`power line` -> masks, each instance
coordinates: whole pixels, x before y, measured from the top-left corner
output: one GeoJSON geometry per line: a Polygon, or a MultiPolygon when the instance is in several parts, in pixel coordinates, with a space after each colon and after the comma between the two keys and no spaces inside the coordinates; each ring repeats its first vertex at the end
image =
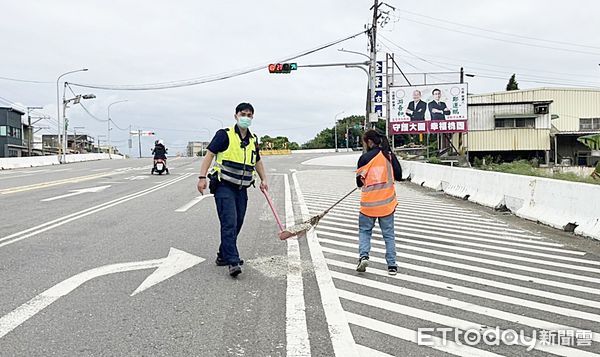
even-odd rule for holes
{"type": "MultiPolygon", "coordinates": [[[[248,69],[240,70],[226,74],[214,75],[191,79],[167,82],[153,83],[138,85],[100,85],[73,83],[69,83],[75,86],[95,89],[114,90],[136,90],[134,91],[150,90],[169,89],[204,84],[219,81],[259,71],[265,69],[267,65],[263,64],[248,69]]],[[[356,37],[367,32],[366,30],[347,37],[331,42],[278,61],[276,62],[287,62],[319,51],[356,37]]]]}
{"type": "Polygon", "coordinates": [[[442,26],[435,24],[428,23],[405,17],[401,17],[401,19],[426,26],[433,27],[439,30],[440,29],[463,34],[471,36],[484,38],[503,42],[508,43],[521,45],[530,47],[534,47],[547,49],[551,49],[566,52],[577,53],[596,56],[600,55],[600,52],[591,52],[550,46],[541,45],[524,42],[516,41],[494,37],[484,35],[460,30],[442,26]]]}
{"type": "MultiPolygon", "coordinates": [[[[508,36],[545,42],[566,45],[574,47],[579,47],[595,49],[600,49],[600,47],[570,42],[551,40],[540,38],[522,35],[511,33],[488,29],[456,22],[450,21],[446,19],[442,19],[426,15],[424,15],[404,9],[398,10],[406,13],[416,16],[430,19],[436,21],[440,22],[478,30],[508,36]]],[[[401,19],[401,16],[396,15],[396,18],[401,19]]]]}
{"type": "MultiPolygon", "coordinates": [[[[79,102],[79,104],[82,108],[89,116],[97,121],[102,122],[106,122],[109,120],[107,119],[101,119],[92,114],[82,102],[79,102]]],[[[77,96],[77,95],[73,90],[69,84],[69,83],[64,82],[69,89],[71,93],[75,96],[77,96]]]]}
{"type": "Polygon", "coordinates": [[[0,76],[0,80],[12,81],[17,82],[31,83],[40,84],[54,84],[54,82],[44,81],[32,80],[13,78],[0,76]]]}

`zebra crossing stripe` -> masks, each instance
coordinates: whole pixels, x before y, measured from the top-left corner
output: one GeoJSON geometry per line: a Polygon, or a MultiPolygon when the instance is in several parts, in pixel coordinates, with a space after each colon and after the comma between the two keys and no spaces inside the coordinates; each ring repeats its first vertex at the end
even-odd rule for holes
{"type": "MultiPolygon", "coordinates": [[[[349,323],[382,333],[411,342],[417,343],[417,335],[415,331],[410,329],[375,320],[370,318],[349,312],[345,312],[349,323]]],[[[440,338],[433,336],[429,340],[433,341],[433,345],[425,347],[428,347],[458,356],[483,357],[501,357],[501,355],[464,345],[459,345],[453,341],[448,340],[444,341],[440,338]]]]}
{"type": "Polygon", "coordinates": [[[377,350],[366,347],[367,346],[357,344],[356,346],[359,353],[360,357],[395,357],[395,356],[387,354],[377,350]]]}
{"type": "MultiPolygon", "coordinates": [[[[459,240],[460,241],[445,238],[441,238],[437,236],[417,234],[408,232],[410,228],[401,227],[401,235],[416,237],[423,237],[432,240],[472,246],[489,249],[493,249],[507,252],[516,253],[552,259],[594,265],[600,265],[600,261],[596,261],[560,255],[529,251],[525,251],[522,249],[509,248],[495,245],[488,245],[459,240]]],[[[357,229],[353,230],[349,229],[333,227],[329,227],[328,229],[337,231],[342,233],[357,234],[357,229]]],[[[435,232],[436,235],[451,236],[448,234],[442,234],[435,232]]],[[[454,235],[458,238],[462,236],[454,235]]],[[[535,248],[539,250],[543,248],[535,248]]]]}
{"type": "MultiPolygon", "coordinates": [[[[470,227],[453,225],[449,227],[448,223],[433,223],[422,220],[420,216],[415,216],[412,219],[406,215],[400,214],[395,214],[395,220],[396,226],[410,225],[414,226],[432,231],[455,232],[465,234],[472,236],[493,238],[494,242],[503,243],[504,241],[513,242],[518,242],[542,246],[557,247],[563,247],[564,245],[560,243],[548,242],[542,241],[537,237],[534,239],[520,238],[512,234],[506,234],[505,232],[487,228],[482,225],[478,225],[479,229],[470,227]],[[418,226],[415,222],[421,223],[418,226]]],[[[351,218],[350,213],[355,214],[359,212],[345,211],[343,212],[332,212],[327,214],[326,219],[334,220],[356,224],[357,218],[351,218]]],[[[320,210],[313,209],[313,212],[320,210]]]]}
{"type": "MultiPolygon", "coordinates": [[[[442,260],[426,256],[416,255],[401,252],[397,252],[398,257],[446,266],[475,272],[533,283],[538,283],[544,285],[553,286],[597,295],[600,294],[600,290],[592,287],[568,283],[509,272],[501,270],[497,270],[471,265],[442,260]]],[[[486,264],[487,260],[474,257],[431,250],[401,245],[396,249],[408,249],[426,253],[457,258],[463,260],[474,261],[486,264]]],[[[520,265],[506,263],[499,261],[495,261],[494,265],[519,269],[520,265]]],[[[591,277],[569,274],[575,278],[584,281],[597,279],[591,277]]],[[[346,243],[336,240],[330,240],[326,243],[349,247],[346,243]]],[[[341,237],[338,235],[321,231],[316,232],[321,236],[328,236],[341,237]]],[[[535,272],[539,272],[543,269],[521,266],[528,269],[520,269],[535,272]]],[[[542,270],[548,274],[558,276],[559,271],[555,273],[549,270],[542,270]]],[[[421,265],[411,265],[417,269],[423,269],[421,265]]],[[[319,238],[323,242],[327,238],[319,238]]],[[[341,238],[349,239],[346,235],[341,238]]],[[[562,277],[567,273],[562,273],[562,277]]],[[[439,271],[437,268],[433,270],[439,271]]]]}
{"type": "MultiPolygon", "coordinates": [[[[406,211],[410,212],[417,213],[429,214],[438,218],[454,218],[455,220],[459,220],[469,222],[477,221],[480,222],[484,222],[487,224],[492,224],[497,221],[475,214],[468,214],[460,212],[453,212],[439,211],[433,208],[429,209],[422,209],[412,204],[407,204],[405,205],[398,205],[397,210],[400,211],[406,211]],[[410,206],[410,210],[406,209],[410,206]]],[[[327,206],[332,201],[316,198],[312,200],[312,204],[318,204],[327,206]]],[[[356,207],[356,205],[351,203],[346,202],[342,202],[332,210],[339,210],[344,207],[356,207]]]]}
{"type": "MultiPolygon", "coordinates": [[[[361,304],[419,319],[428,321],[448,327],[458,328],[463,331],[474,329],[482,331],[481,324],[474,322],[444,315],[421,309],[414,308],[407,305],[403,305],[380,299],[358,294],[342,289],[338,289],[338,294],[341,298],[361,304]]],[[[563,346],[547,345],[542,344],[528,336],[522,341],[518,341],[516,345],[527,347],[533,344],[533,349],[550,353],[561,356],[581,356],[580,350],[563,346]]],[[[504,331],[501,328],[500,332],[504,331]]]]}
{"type": "MultiPolygon", "coordinates": [[[[485,245],[488,247],[495,247],[499,244],[510,246],[549,251],[582,256],[586,254],[585,252],[545,246],[538,244],[541,242],[534,242],[535,245],[510,241],[500,241],[497,239],[482,238],[469,233],[457,231],[463,234],[451,234],[436,230],[433,230],[426,226],[416,224],[395,222],[395,227],[400,229],[404,232],[429,233],[435,233],[437,236],[459,238],[461,240],[438,238],[439,240],[468,245],[479,246],[475,243],[467,241],[468,240],[479,242],[491,243],[494,245],[485,245]],[[417,227],[421,229],[410,228],[408,227],[417,227]]],[[[330,217],[322,219],[321,222],[327,222],[334,225],[352,228],[356,231],[358,231],[358,225],[355,219],[353,223],[348,223],[352,220],[346,219],[339,219],[330,217]]],[[[376,227],[373,231],[381,231],[380,227],[376,227]]],[[[450,232],[455,230],[448,229],[446,231],[450,232]]]]}
{"type": "MultiPolygon", "coordinates": [[[[421,246],[437,247],[444,249],[502,258],[544,265],[553,266],[574,270],[590,272],[596,272],[595,268],[588,267],[537,259],[499,253],[443,244],[434,243],[422,240],[418,240],[406,238],[396,238],[396,241],[414,244],[405,246],[408,249],[418,251],[433,253],[433,254],[457,258],[492,265],[508,267],[534,272],[591,282],[598,282],[598,279],[591,277],[558,271],[532,267],[527,265],[522,265],[486,258],[480,258],[469,255],[465,255],[443,251],[433,251],[421,246]]],[[[353,235],[330,232],[332,230],[336,230],[322,224],[319,229],[320,234],[341,238],[355,240],[358,234],[356,231],[353,235]]],[[[419,238],[429,239],[429,236],[422,235],[413,235],[419,238]]],[[[377,238],[382,238],[380,234],[376,233],[372,235],[377,238]]]]}
{"type": "MultiPolygon", "coordinates": [[[[501,228],[499,229],[480,224],[472,224],[468,225],[462,224],[452,224],[452,227],[466,233],[477,235],[479,233],[486,232],[491,234],[495,238],[501,240],[519,241],[527,243],[551,246],[562,247],[564,244],[542,241],[541,237],[530,236],[507,232],[501,228]]],[[[441,223],[436,220],[428,219],[418,215],[400,213],[396,212],[395,221],[400,222],[410,222],[417,221],[421,222],[423,226],[430,228],[433,230],[445,230],[448,226],[450,222],[445,222],[441,223]]],[[[334,211],[328,213],[327,217],[345,220],[352,222],[356,222],[356,218],[348,215],[350,214],[334,211]]],[[[327,206],[322,206],[317,209],[313,208],[311,211],[315,214],[320,212],[327,206]]]]}
{"type": "MultiPolygon", "coordinates": [[[[600,322],[600,315],[586,312],[552,305],[501,294],[476,289],[463,286],[440,282],[414,276],[411,276],[404,279],[420,284],[440,288],[447,290],[451,287],[452,291],[480,297],[487,299],[516,305],[543,311],[552,311],[553,313],[585,320],[600,322]]],[[[356,254],[342,250],[322,247],[322,251],[348,257],[356,258],[356,254]]],[[[418,267],[422,272],[438,271],[435,273],[441,275],[442,271],[424,267],[418,267]]],[[[372,257],[369,259],[373,262],[385,264],[385,260],[377,257],[372,257]]],[[[405,263],[397,263],[399,268],[405,268],[405,263]]],[[[415,265],[411,267],[408,263],[408,269],[415,269],[415,265]]]]}
{"type": "MultiPolygon", "coordinates": [[[[332,278],[375,289],[434,303],[440,305],[495,318],[539,329],[544,329],[549,331],[566,330],[577,330],[577,327],[567,326],[534,318],[483,306],[456,299],[449,299],[445,296],[419,291],[392,284],[385,283],[354,275],[350,275],[350,273],[354,274],[355,266],[352,264],[327,259],[328,264],[334,266],[346,269],[349,273],[332,272],[332,278]]],[[[383,270],[369,268],[368,274],[389,277],[383,270]]],[[[596,333],[591,336],[594,341],[600,341],[600,335],[596,333]]],[[[394,279],[405,280],[405,274],[398,274],[394,279]]]]}
{"type": "MultiPolygon", "coordinates": [[[[600,301],[580,298],[569,295],[564,295],[543,290],[539,290],[518,285],[510,284],[463,274],[431,268],[425,269],[421,266],[406,263],[402,263],[403,267],[422,272],[430,272],[435,275],[441,275],[450,278],[494,287],[519,293],[523,293],[527,294],[561,301],[569,303],[574,303],[589,307],[600,308],[600,301]]],[[[320,238],[318,242],[335,245],[335,241],[320,238]]],[[[371,252],[381,253],[385,254],[385,249],[377,248],[372,248],[371,252]]],[[[528,280],[520,279],[529,283],[533,280],[528,280]]],[[[344,244],[345,247],[350,247],[350,244],[344,244]]],[[[596,290],[596,294],[600,294],[600,291],[596,290]]],[[[358,247],[354,245],[355,250],[358,247]]],[[[557,286],[548,284],[551,286],[557,286]]]]}

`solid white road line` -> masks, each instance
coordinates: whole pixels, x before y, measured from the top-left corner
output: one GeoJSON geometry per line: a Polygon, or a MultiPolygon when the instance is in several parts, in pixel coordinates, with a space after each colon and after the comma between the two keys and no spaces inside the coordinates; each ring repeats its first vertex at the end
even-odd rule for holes
{"type": "Polygon", "coordinates": [[[185,212],[206,198],[210,197],[214,197],[214,195],[212,194],[205,194],[207,195],[202,195],[195,198],[189,202],[179,208],[174,211],[176,212],[185,212]]]}
{"type": "Polygon", "coordinates": [[[0,238],[0,248],[27,238],[31,237],[73,221],[77,220],[86,216],[120,204],[139,197],[143,196],[178,182],[190,176],[192,174],[187,174],[159,184],[147,189],[131,194],[85,209],[41,224],[31,228],[0,238]]]}
{"type": "MultiPolygon", "coordinates": [[[[523,265],[485,258],[478,258],[481,254],[485,255],[505,257],[514,260],[515,256],[496,254],[492,254],[488,252],[473,250],[469,250],[465,248],[449,246],[442,246],[432,243],[431,243],[400,238],[396,241],[414,243],[418,246],[401,245],[403,249],[460,259],[490,265],[498,266],[550,275],[554,277],[562,277],[570,279],[595,283],[600,283],[600,279],[590,276],[575,274],[523,265]],[[419,245],[423,245],[452,250],[471,252],[477,255],[475,256],[467,255],[418,247],[419,245]]],[[[356,243],[356,235],[346,235],[324,231],[322,227],[316,232],[320,235],[350,240],[356,243]]],[[[556,263],[545,261],[541,261],[537,264],[557,265],[568,269],[575,270],[586,271],[593,268],[568,264],[556,263]]],[[[440,260],[422,256],[406,255],[399,253],[406,257],[414,257],[409,259],[422,260],[432,262],[442,262],[440,260]]],[[[450,265],[455,263],[443,261],[442,265],[447,265],[469,270],[473,270],[475,268],[462,265],[450,265]]],[[[518,257],[522,261],[526,261],[536,263],[534,259],[524,258],[518,257]]],[[[382,238],[379,234],[374,236],[378,238],[382,238]]],[[[484,267],[481,271],[486,271],[484,267]]]]}
{"type": "MultiPolygon", "coordinates": [[[[289,238],[287,242],[288,265],[287,270],[286,307],[286,354],[289,357],[302,356],[311,357],[311,350],[306,319],[302,272],[302,265],[299,244],[297,238],[289,238]]],[[[291,196],[291,189],[288,175],[284,174],[284,181],[285,206],[286,222],[286,228],[293,226],[295,221],[291,196]]]]}
{"type": "MultiPolygon", "coordinates": [[[[305,234],[311,255],[314,270],[320,293],[321,300],[328,326],[329,333],[335,357],[359,357],[359,355],[354,340],[335,287],[322,251],[313,228],[305,234]]],[[[297,176],[297,172],[293,172],[293,177],[294,185],[303,218],[308,218],[310,213],[305,203],[297,176]]]]}
{"type": "MultiPolygon", "coordinates": [[[[521,315],[475,304],[460,300],[452,299],[443,296],[406,288],[401,286],[380,282],[364,277],[360,277],[356,275],[355,268],[352,264],[344,263],[327,259],[330,265],[337,266],[346,269],[348,273],[332,272],[332,278],[341,280],[365,287],[379,290],[413,298],[449,307],[498,319],[539,329],[544,329],[549,331],[568,330],[577,330],[582,328],[567,326],[521,315]]],[[[367,273],[390,278],[386,271],[369,268],[367,273]]],[[[595,341],[600,341],[600,334],[593,334],[591,338],[595,341]]],[[[404,280],[405,274],[398,274],[393,279],[404,280]]],[[[395,312],[403,314],[403,310],[400,310],[395,312]]]]}
{"type": "MultiPolygon", "coordinates": [[[[552,311],[553,313],[585,320],[600,322],[600,315],[586,312],[528,300],[521,298],[476,289],[444,282],[440,281],[435,281],[428,279],[415,277],[405,279],[419,284],[436,287],[445,290],[451,289],[452,291],[474,296],[482,297],[489,300],[493,300],[501,302],[544,311],[552,311]]],[[[356,257],[355,253],[323,247],[321,251],[349,257],[356,257]]],[[[409,264],[397,263],[398,267],[414,270],[415,267],[409,264]]],[[[381,263],[385,264],[385,259],[371,256],[370,260],[377,263],[381,263]]],[[[441,270],[437,275],[443,275],[441,270]]],[[[425,271],[424,267],[420,267],[422,271],[425,271]]],[[[436,269],[427,269],[431,271],[436,269]]]]}
{"type": "MultiPolygon", "coordinates": [[[[346,314],[349,323],[382,333],[410,342],[417,343],[417,333],[413,330],[372,319],[367,317],[348,312],[346,314]]],[[[440,338],[431,335],[428,340],[434,343],[430,346],[422,346],[425,348],[430,348],[458,356],[483,357],[501,357],[501,355],[472,347],[462,344],[460,345],[453,341],[449,340],[444,341],[440,338]]]]}

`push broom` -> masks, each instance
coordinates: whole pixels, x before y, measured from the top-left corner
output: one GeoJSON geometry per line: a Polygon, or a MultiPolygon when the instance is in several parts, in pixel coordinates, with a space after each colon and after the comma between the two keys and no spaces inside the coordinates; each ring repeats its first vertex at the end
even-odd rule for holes
{"type": "Polygon", "coordinates": [[[275,208],[271,198],[266,190],[261,189],[275,217],[277,223],[280,230],[279,235],[280,240],[285,240],[292,237],[307,231],[318,224],[321,219],[331,210],[337,205],[356,191],[359,187],[356,187],[332,205],[318,215],[313,216],[307,220],[301,223],[295,225],[286,229],[283,225],[275,208]]]}

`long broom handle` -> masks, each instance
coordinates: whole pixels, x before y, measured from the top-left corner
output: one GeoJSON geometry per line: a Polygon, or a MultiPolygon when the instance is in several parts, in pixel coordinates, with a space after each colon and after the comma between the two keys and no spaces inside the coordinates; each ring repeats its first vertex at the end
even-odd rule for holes
{"type": "Polygon", "coordinates": [[[355,187],[354,189],[349,192],[344,196],[327,209],[322,213],[323,215],[327,213],[337,205],[352,194],[357,190],[358,190],[358,187],[355,187]]]}
{"type": "Polygon", "coordinates": [[[261,188],[261,190],[267,200],[268,204],[270,207],[275,217],[277,223],[279,227],[280,231],[282,231],[285,229],[284,228],[278,214],[275,209],[274,205],[267,191],[261,188]]]}

